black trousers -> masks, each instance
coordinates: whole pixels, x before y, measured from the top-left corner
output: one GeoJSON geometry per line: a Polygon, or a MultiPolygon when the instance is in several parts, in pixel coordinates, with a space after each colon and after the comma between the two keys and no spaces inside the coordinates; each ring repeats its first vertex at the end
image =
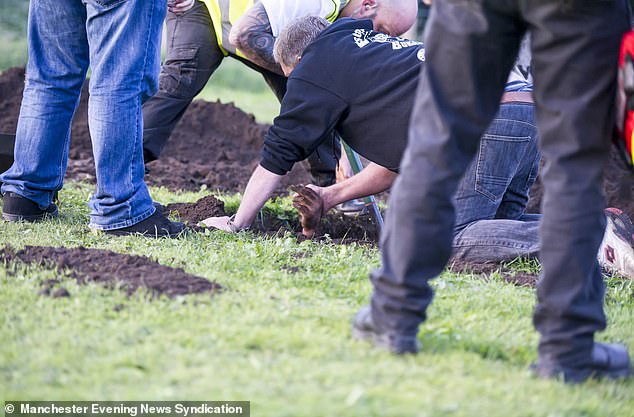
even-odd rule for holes
{"type": "Polygon", "coordinates": [[[370,276],[374,285],[371,308],[377,325],[386,331],[415,334],[434,295],[428,281],[441,273],[450,256],[455,215],[452,198],[462,175],[478,149],[480,137],[496,113],[506,80],[525,32],[530,31],[532,38],[532,63],[541,151],[547,162],[542,173],[545,191],[541,229],[543,275],[537,289],[538,302],[534,314],[534,323],[541,336],[539,344],[540,360],[574,367],[589,361],[594,333],[607,325],[603,309],[604,284],[596,258],[605,227],[602,179],[608,153],[612,126],[617,63],[620,38],[628,28],[628,6],[625,0],[446,0],[434,2],[426,33],[426,65],[422,72],[410,126],[408,146],[401,164],[401,173],[392,190],[386,224],[382,238],[382,267],[370,276]]]}
{"type": "MultiPolygon", "coordinates": [[[[225,56],[218,46],[214,29],[209,13],[204,3],[197,1],[191,9],[181,14],[167,13],[166,22],[167,42],[166,40],[167,53],[165,61],[161,68],[159,80],[159,91],[143,105],[144,129],[144,151],[146,162],[158,158],[166,144],[172,132],[193,99],[204,87],[225,56]]],[[[333,142],[328,141],[318,148],[308,159],[309,169],[315,182],[321,185],[328,185],[334,182],[337,159],[332,150],[337,148],[333,142]]],[[[261,74],[280,102],[286,91],[286,77],[259,67],[244,59],[231,55],[261,74]]]]}

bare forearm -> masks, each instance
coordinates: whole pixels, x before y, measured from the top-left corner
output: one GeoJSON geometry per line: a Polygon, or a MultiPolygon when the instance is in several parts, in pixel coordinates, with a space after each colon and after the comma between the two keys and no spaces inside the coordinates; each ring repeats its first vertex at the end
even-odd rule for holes
{"type": "Polygon", "coordinates": [[[246,187],[241,203],[234,220],[234,224],[240,228],[249,227],[262,207],[271,196],[278,186],[281,180],[282,176],[273,173],[258,165],[254,171],[246,187]]]}
{"type": "Polygon", "coordinates": [[[273,48],[275,41],[268,16],[264,7],[259,1],[236,22],[230,33],[230,42],[236,46],[245,57],[255,64],[270,71],[283,75],[281,68],[275,61],[273,54],[273,48]]]}
{"type": "Polygon", "coordinates": [[[397,174],[379,165],[372,163],[365,168],[359,173],[341,182],[328,187],[322,188],[322,192],[321,196],[324,202],[324,211],[327,211],[338,204],[352,199],[364,197],[385,191],[390,188],[397,176],[397,174]]]}

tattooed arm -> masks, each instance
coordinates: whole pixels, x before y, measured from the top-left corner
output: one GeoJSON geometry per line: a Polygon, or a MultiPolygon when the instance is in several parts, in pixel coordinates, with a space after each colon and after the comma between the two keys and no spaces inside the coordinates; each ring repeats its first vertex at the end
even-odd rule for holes
{"type": "Polygon", "coordinates": [[[265,9],[261,2],[257,2],[234,24],[230,33],[229,40],[238,49],[253,63],[261,67],[282,75],[284,75],[279,65],[275,61],[273,55],[273,48],[275,40],[273,36],[269,19],[265,9]]]}

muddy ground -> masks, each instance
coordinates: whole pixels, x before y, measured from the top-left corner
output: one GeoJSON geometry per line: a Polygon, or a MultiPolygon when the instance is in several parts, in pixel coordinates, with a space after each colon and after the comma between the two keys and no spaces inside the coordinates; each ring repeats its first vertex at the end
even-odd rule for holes
{"type": "MultiPolygon", "coordinates": [[[[18,262],[29,265],[40,265],[55,270],[61,275],[69,276],[80,284],[97,283],[110,288],[120,288],[129,295],[140,289],[145,289],[155,296],[164,295],[171,297],[190,294],[205,293],[213,294],[219,292],[222,288],[219,284],[187,273],[180,268],[174,268],[162,265],[145,256],[125,255],[106,250],[80,248],[58,248],[34,246],[26,246],[23,250],[16,251],[10,247],[0,248],[0,264],[14,264],[18,262]]],[[[40,294],[55,297],[67,297],[71,295],[63,285],[63,280],[59,279],[47,280],[41,283],[40,294]]],[[[12,275],[12,269],[8,267],[8,272],[12,275]]]]}
{"type": "MultiPolygon", "coordinates": [[[[171,137],[159,160],[149,163],[147,167],[149,172],[145,179],[149,185],[164,186],[173,191],[181,190],[198,191],[205,185],[208,189],[230,192],[242,192],[253,170],[257,166],[264,133],[269,127],[257,123],[252,115],[245,113],[233,105],[200,101],[195,101],[187,110],[171,137]]],[[[94,165],[87,119],[88,91],[85,85],[73,122],[66,180],[83,180],[94,182],[94,165]]],[[[24,68],[12,68],[0,74],[0,133],[15,133],[24,85],[24,68]]],[[[293,171],[286,176],[279,191],[284,191],[289,185],[307,183],[311,177],[298,163],[293,171]]]]}
{"type": "MultiPolygon", "coordinates": [[[[312,239],[319,240],[331,240],[337,243],[368,242],[376,242],[378,238],[378,232],[374,220],[369,216],[357,217],[349,217],[331,212],[323,218],[317,235],[312,239]]],[[[225,211],[224,203],[210,195],[192,203],[179,203],[167,205],[164,210],[171,215],[192,226],[209,217],[216,216],[225,216],[231,214],[225,211]]],[[[276,214],[263,210],[250,229],[259,234],[270,235],[275,235],[287,232],[294,233],[299,240],[304,240],[298,220],[293,216],[286,218],[281,218],[276,214]]]]}
{"type": "MultiPolygon", "coordinates": [[[[164,186],[171,190],[199,190],[203,185],[209,189],[230,192],[242,192],[252,171],[258,162],[260,149],[267,126],[256,123],[252,115],[246,114],[231,104],[225,104],[196,101],[188,109],[173,134],[161,158],[147,165],[150,173],[145,178],[150,185],[164,186]]],[[[85,86],[72,128],[67,179],[94,181],[94,169],[87,120],[87,94],[85,86]]],[[[0,132],[15,133],[24,82],[24,68],[13,68],[0,75],[0,132]]],[[[357,219],[331,213],[322,220],[321,236],[327,235],[336,241],[376,241],[378,234],[371,218],[367,217],[357,219]]],[[[614,152],[606,178],[605,189],[609,206],[621,208],[634,219],[634,176],[627,171],[614,152]]],[[[224,214],[224,207],[218,205],[215,199],[207,197],[199,202],[168,207],[169,211],[177,212],[182,219],[194,224],[207,217],[224,214]]],[[[265,213],[252,226],[256,232],[271,234],[286,230],[299,235],[300,228],[296,218],[280,219],[265,213]]],[[[298,165],[286,179],[279,192],[283,193],[290,184],[306,184],[309,180],[308,174],[298,165]]],[[[538,212],[542,194],[542,187],[538,180],[531,193],[528,212],[538,212]]]]}
{"type": "MultiPolygon", "coordinates": [[[[260,148],[267,126],[256,123],[252,115],[246,114],[231,104],[225,104],[196,101],[189,108],[176,128],[161,158],[148,165],[147,182],[152,185],[164,186],[172,190],[199,190],[201,186],[231,192],[242,192],[253,169],[258,163],[260,148]]],[[[67,179],[94,181],[94,169],[87,120],[87,90],[85,86],[72,128],[67,179]]],[[[0,133],[15,133],[24,82],[24,68],[13,68],[0,74],[0,133]]],[[[614,151],[605,184],[608,206],[620,208],[634,218],[634,177],[625,168],[614,151]]],[[[298,165],[287,177],[280,191],[284,190],[291,184],[304,184],[310,180],[305,170],[298,165]]],[[[543,188],[538,180],[531,193],[529,212],[538,212],[543,188]]]]}
{"type": "MultiPolygon", "coordinates": [[[[147,182],[152,185],[162,185],[172,190],[199,190],[203,185],[212,190],[241,192],[258,162],[260,149],[267,126],[257,123],[252,115],[246,114],[231,104],[211,103],[198,100],[191,105],[176,128],[160,159],[148,164],[147,182]]],[[[88,129],[88,95],[85,87],[73,124],[67,174],[66,179],[94,181],[94,167],[88,129]]],[[[24,85],[24,68],[13,68],[0,74],[0,133],[15,133],[24,85]]],[[[614,150],[605,183],[605,189],[609,207],[617,207],[634,217],[634,175],[627,171],[614,150]]],[[[284,190],[291,184],[306,184],[310,179],[305,170],[298,164],[288,176],[282,186],[284,190]]],[[[531,192],[530,212],[538,212],[542,193],[542,187],[539,180],[531,192]]]]}

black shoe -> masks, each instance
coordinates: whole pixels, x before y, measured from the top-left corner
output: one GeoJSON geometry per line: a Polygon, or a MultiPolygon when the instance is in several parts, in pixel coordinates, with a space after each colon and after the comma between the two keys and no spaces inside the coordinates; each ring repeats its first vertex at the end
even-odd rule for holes
{"type": "Polygon", "coordinates": [[[176,237],[182,233],[185,229],[185,224],[178,222],[172,222],[157,209],[154,214],[146,219],[138,223],[128,227],[103,231],[107,234],[117,236],[122,236],[138,234],[148,237],[176,237]]]}
{"type": "Polygon", "coordinates": [[[352,328],[352,334],[353,338],[370,342],[377,347],[398,355],[409,354],[416,354],[419,349],[419,343],[415,335],[411,336],[396,334],[384,333],[379,331],[376,327],[373,321],[370,306],[363,306],[357,313],[353,321],[352,328]]]}
{"type": "Polygon", "coordinates": [[[165,209],[165,206],[159,202],[153,201],[153,205],[155,208],[157,212],[164,213],[165,209]]]}
{"type": "Polygon", "coordinates": [[[537,376],[543,378],[562,378],[565,383],[581,383],[590,378],[597,379],[605,378],[612,379],[619,379],[628,377],[632,375],[632,367],[626,346],[616,344],[594,343],[591,355],[590,362],[583,366],[572,368],[566,368],[548,360],[543,360],[540,358],[536,364],[531,365],[530,369],[537,376]]]}
{"type": "Polygon", "coordinates": [[[29,199],[12,192],[6,192],[3,197],[2,218],[7,221],[12,222],[26,221],[27,222],[34,222],[43,220],[47,218],[54,218],[58,216],[58,211],[57,206],[53,203],[43,210],[39,208],[38,204],[29,199]]]}

